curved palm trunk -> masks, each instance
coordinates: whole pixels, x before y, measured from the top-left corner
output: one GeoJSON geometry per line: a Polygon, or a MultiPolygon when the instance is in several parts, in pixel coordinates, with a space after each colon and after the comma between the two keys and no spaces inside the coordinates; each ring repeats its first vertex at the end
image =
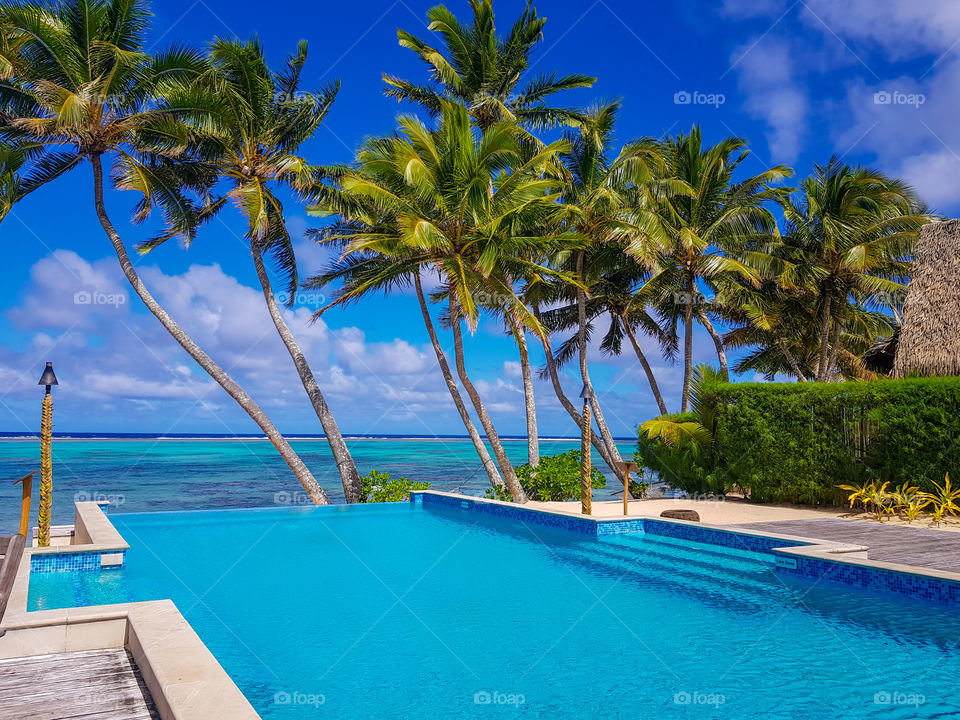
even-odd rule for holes
{"type": "Polygon", "coordinates": [[[698,319],[702,325],[706,328],[712,339],[715,345],[721,373],[726,381],[729,382],[729,375],[728,364],[722,336],[718,333],[705,313],[701,312],[698,313],[698,319]]]}
{"type": "Polygon", "coordinates": [[[444,352],[439,342],[423,292],[420,277],[416,273],[414,280],[418,299],[426,328],[435,352],[440,369],[455,405],[493,487],[503,486],[504,482],[497,468],[475,426],[468,412],[450,369],[444,352]]]}
{"type": "Polygon", "coordinates": [[[94,195],[96,212],[101,225],[112,244],[125,277],[144,304],[178,343],[247,413],[262,430],[281,455],[316,505],[332,504],[310,471],[262,410],[242,388],[192,340],[149,293],[130,260],[122,240],[107,215],[103,200],[103,175],[100,155],[93,155],[91,159],[94,175],[94,195]]]}
{"type": "Polygon", "coordinates": [[[347,503],[358,503],[362,495],[361,481],[356,465],[308,363],[299,345],[280,313],[264,263],[259,245],[255,242],[251,242],[251,249],[257,274],[270,316],[279,334],[293,361],[307,395],[323,428],[324,433],[336,463],[347,503]]]}
{"type": "Polygon", "coordinates": [[[804,375],[797,361],[794,356],[790,351],[784,340],[780,337],[777,337],[778,346],[786,359],[797,378],[798,382],[806,382],[804,375]]]}
{"type": "MultiPolygon", "coordinates": [[[[587,358],[585,291],[577,287],[578,327],[578,342],[580,371],[583,384],[593,392],[593,388],[588,371],[587,358]]],[[[591,402],[598,429],[611,459],[616,463],[623,462],[607,425],[598,400],[594,394],[591,402]]],[[[584,252],[580,250],[577,261],[577,272],[579,279],[583,283],[583,272],[584,252]]]]}
{"type": "Polygon", "coordinates": [[[821,327],[820,346],[820,352],[816,380],[821,382],[825,379],[830,337],[833,285],[828,280],[824,292],[824,307],[821,327]]]}
{"type": "MultiPolygon", "coordinates": [[[[560,403],[576,424],[581,433],[583,426],[582,415],[577,410],[563,391],[549,339],[541,335],[541,342],[545,354],[548,373],[556,395],[560,403]]],[[[594,447],[617,478],[622,481],[623,477],[622,472],[615,464],[602,440],[597,433],[590,432],[591,441],[594,447]]],[[[539,312],[535,307],[534,312],[539,320],[539,312]]]]}
{"type": "Polygon", "coordinates": [[[636,337],[629,323],[625,317],[620,317],[627,335],[630,340],[639,361],[645,373],[661,414],[665,415],[668,412],[656,379],[651,367],[640,347],[636,337]]]}
{"type": "Polygon", "coordinates": [[[688,412],[690,405],[690,395],[692,376],[693,325],[694,280],[691,274],[686,282],[686,302],[684,320],[684,373],[681,404],[681,412],[688,412]]]}
{"type": "Polygon", "coordinates": [[[473,404],[498,462],[506,484],[515,503],[527,503],[527,497],[517,477],[512,464],[506,454],[497,432],[476,389],[466,373],[459,313],[452,291],[450,297],[450,319],[454,337],[455,360],[459,377],[473,404]]]}
{"type": "Polygon", "coordinates": [[[525,405],[528,452],[528,464],[533,468],[538,466],[540,458],[539,449],[539,439],[533,380],[526,337],[526,329],[509,310],[507,313],[519,350],[525,405]]]}

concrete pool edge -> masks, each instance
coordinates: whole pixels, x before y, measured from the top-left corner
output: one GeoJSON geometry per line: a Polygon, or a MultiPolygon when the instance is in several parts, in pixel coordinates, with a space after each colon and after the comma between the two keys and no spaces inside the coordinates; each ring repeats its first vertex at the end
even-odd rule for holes
{"type": "Polygon", "coordinates": [[[130,547],[96,503],[76,503],[75,544],[43,548],[26,548],[20,563],[7,609],[0,621],[5,633],[0,639],[0,659],[99,649],[124,648],[130,652],[138,666],[162,720],[208,720],[215,716],[240,720],[261,720],[259,715],[170,599],[28,612],[30,574],[50,571],[33,569],[32,557],[35,553],[55,561],[56,555],[110,554],[130,547]]]}
{"type": "Polygon", "coordinates": [[[864,589],[875,590],[946,605],[960,605],[960,573],[867,559],[868,547],[808,537],[778,534],[754,530],[745,531],[722,526],[672,519],[630,516],[626,518],[582,516],[549,508],[520,506],[512,503],[439,491],[412,491],[410,502],[416,505],[434,505],[482,512],[489,515],[536,523],[586,535],[599,537],[624,532],[639,532],[671,537],[755,552],[768,553],[774,557],[777,572],[864,589]]]}

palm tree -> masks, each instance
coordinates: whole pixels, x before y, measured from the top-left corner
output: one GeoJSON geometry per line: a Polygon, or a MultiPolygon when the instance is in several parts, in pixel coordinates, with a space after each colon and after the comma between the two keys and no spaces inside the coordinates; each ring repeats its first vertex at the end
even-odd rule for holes
{"type": "Polygon", "coordinates": [[[667,138],[665,152],[667,167],[666,176],[683,185],[683,191],[674,192],[660,199],[661,225],[666,230],[668,249],[661,257],[662,268],[650,282],[660,296],[661,310],[675,324],[682,319],[684,326],[684,377],[680,411],[685,412],[689,409],[693,361],[693,322],[709,323],[706,314],[697,308],[700,282],[710,288],[718,279],[732,274],[758,281],[761,273],[754,265],[763,256],[749,249],[749,245],[776,232],[776,221],[764,203],[780,198],[784,191],[770,187],[791,174],[789,168],[781,165],[737,182],[733,181],[733,174],[749,153],[745,141],[739,138],[727,138],[713,146],[703,147],[700,129],[695,126],[690,134],[667,138]]]}
{"type": "Polygon", "coordinates": [[[934,218],[926,213],[907,184],[865,168],[853,168],[834,158],[825,166],[818,166],[802,186],[799,199],[782,199],[782,207],[787,224],[781,246],[777,250],[788,265],[780,280],[783,285],[809,287],[816,293],[819,330],[815,379],[822,382],[832,379],[842,346],[841,335],[856,316],[853,307],[886,305],[891,295],[903,296],[910,267],[911,255],[921,226],[934,218]]]}
{"type": "Polygon", "coordinates": [[[154,99],[159,83],[188,77],[204,67],[200,55],[181,46],[154,58],[143,52],[143,42],[148,26],[149,11],[144,0],[71,0],[53,5],[30,2],[0,7],[0,23],[21,40],[14,77],[0,83],[0,131],[7,142],[16,144],[27,159],[18,182],[21,190],[33,190],[89,160],[93,171],[93,192],[96,215],[115,252],[126,279],[153,315],[202,368],[246,411],[272,442],[317,505],[331,502],[310,471],[254,400],[188,336],[153,297],[138,274],[104,206],[103,160],[109,158],[119,188],[137,190],[144,196],[133,219],[143,221],[154,207],[160,208],[170,229],[190,241],[198,216],[186,193],[207,187],[210,175],[186,151],[190,133],[169,114],[155,107],[154,99]]]}
{"type": "MultiPolygon", "coordinates": [[[[614,124],[621,104],[617,101],[588,109],[578,127],[565,133],[570,149],[561,155],[566,170],[562,197],[564,226],[584,240],[579,249],[569,257],[568,264],[577,282],[572,288],[573,302],[577,309],[577,351],[583,385],[592,391],[587,359],[588,332],[587,323],[587,291],[600,275],[594,256],[622,246],[629,247],[634,256],[645,262],[651,255],[651,248],[662,240],[656,215],[645,199],[644,188],[654,178],[654,169],[660,164],[660,152],[656,143],[646,140],[628,143],[615,158],[610,159],[614,124]]],[[[598,399],[593,393],[593,413],[608,453],[615,464],[622,461],[608,427],[598,399]]]]}
{"type": "Polygon", "coordinates": [[[534,49],[543,38],[542,32],[546,19],[539,17],[529,1],[506,38],[497,35],[492,0],[470,0],[473,16],[472,25],[465,25],[443,4],[428,10],[429,29],[441,35],[445,47],[437,49],[407,31],[398,30],[399,44],[414,51],[429,66],[430,80],[425,84],[415,84],[384,73],[388,96],[419,104],[435,117],[440,114],[444,100],[456,102],[467,108],[473,122],[483,131],[504,119],[514,119],[523,127],[542,128],[560,123],[569,124],[578,122],[578,112],[550,107],[544,103],[551,96],[565,90],[592,86],[597,79],[576,73],[557,78],[556,73],[539,75],[536,79],[524,81],[534,49]]]}
{"type": "Polygon", "coordinates": [[[474,330],[480,310],[476,297],[496,297],[531,329],[542,333],[542,326],[515,294],[511,279],[534,271],[556,277],[564,274],[524,259],[563,239],[526,235],[524,229],[543,226],[559,208],[550,192],[555,183],[542,176],[564,145],[557,142],[527,160],[521,159],[520,132],[514,122],[497,123],[481,135],[473,131],[465,107],[443,101],[439,128],[432,132],[417,117],[400,117],[400,134],[390,138],[369,140],[361,149],[354,166],[328,169],[328,182],[315,190],[315,202],[307,211],[322,215],[339,215],[339,222],[325,233],[325,239],[344,245],[342,261],[307,283],[319,287],[338,279],[344,281],[332,306],[356,300],[368,292],[388,289],[427,269],[439,273],[444,285],[436,297],[447,302],[448,321],[453,332],[456,370],[484,429],[514,501],[525,502],[525,495],[482,400],[466,371],[461,324],[474,330]]]}
{"type": "MultiPolygon", "coordinates": [[[[302,41],[281,72],[270,72],[259,41],[240,42],[218,38],[210,45],[208,70],[186,81],[171,83],[165,91],[164,108],[184,121],[197,133],[199,146],[215,177],[222,181],[219,197],[209,199],[199,213],[205,223],[231,201],[248,221],[243,238],[249,248],[269,314],[291,358],[321,425],[336,463],[347,503],[359,502],[362,494],[359,472],[306,357],[280,311],[263,256],[270,256],[286,284],[288,305],[292,305],[299,285],[297,263],[277,187],[302,187],[314,179],[314,171],[298,153],[299,146],[317,131],[334,100],[339,86],[337,82],[314,92],[302,92],[299,83],[307,56],[307,43],[302,41]]],[[[139,247],[141,252],[148,252],[175,234],[171,231],[139,247]]]]}

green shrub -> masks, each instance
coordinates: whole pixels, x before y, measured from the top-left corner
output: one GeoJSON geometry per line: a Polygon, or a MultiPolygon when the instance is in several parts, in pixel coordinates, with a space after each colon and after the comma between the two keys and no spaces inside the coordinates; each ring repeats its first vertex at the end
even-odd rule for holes
{"type": "MultiPolygon", "coordinates": [[[[528,465],[516,466],[516,473],[519,481],[529,499],[540,501],[563,501],[580,499],[581,453],[575,449],[565,453],[541,458],[540,463],[535,469],[528,465]]],[[[509,492],[506,488],[491,488],[486,491],[486,496],[498,500],[511,500],[509,492]]],[[[594,466],[591,470],[592,487],[597,488],[605,488],[606,479],[602,472],[594,466]]]]}
{"type": "Polygon", "coordinates": [[[430,483],[409,481],[405,476],[397,480],[391,480],[390,473],[383,473],[372,469],[369,475],[361,476],[361,496],[359,503],[401,502],[409,500],[411,491],[416,490],[424,490],[430,488],[430,483]]]}
{"type": "Polygon", "coordinates": [[[734,485],[742,486],[753,501],[825,504],[842,502],[843,495],[835,486],[889,482],[895,486],[907,482],[931,493],[935,483],[960,463],[960,377],[834,383],[715,383],[706,388],[707,399],[716,405],[713,457],[706,458],[667,447],[661,442],[641,438],[638,453],[644,464],[660,473],[662,479],[689,492],[719,492],[734,485]]]}

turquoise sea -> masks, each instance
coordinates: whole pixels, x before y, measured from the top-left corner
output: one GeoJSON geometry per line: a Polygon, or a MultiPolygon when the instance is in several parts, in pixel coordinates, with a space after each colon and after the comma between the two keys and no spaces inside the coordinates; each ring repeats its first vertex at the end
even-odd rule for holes
{"type": "MultiPolygon", "coordinates": [[[[162,438],[129,436],[104,438],[55,438],[53,444],[54,491],[53,524],[72,524],[74,500],[108,499],[113,504],[110,513],[277,506],[309,504],[309,500],[270,443],[264,439],[249,437],[162,438]]],[[[432,488],[482,496],[489,483],[469,438],[358,438],[347,440],[361,474],[373,469],[430,483],[432,488]]],[[[14,530],[18,521],[20,489],[13,481],[39,467],[39,441],[34,438],[0,439],[0,534],[14,530]]],[[[334,502],[343,502],[342,488],[328,444],[323,438],[303,438],[290,441],[334,502]]],[[[541,455],[551,455],[579,448],[579,440],[541,440],[541,455]]],[[[526,462],[526,439],[504,440],[507,452],[516,465],[526,462]]],[[[608,481],[608,488],[596,491],[595,499],[610,499],[618,487],[608,481]]],[[[626,440],[619,443],[622,456],[631,458],[636,444],[626,440]]],[[[594,454],[596,466],[605,469],[601,459],[594,454]]]]}

